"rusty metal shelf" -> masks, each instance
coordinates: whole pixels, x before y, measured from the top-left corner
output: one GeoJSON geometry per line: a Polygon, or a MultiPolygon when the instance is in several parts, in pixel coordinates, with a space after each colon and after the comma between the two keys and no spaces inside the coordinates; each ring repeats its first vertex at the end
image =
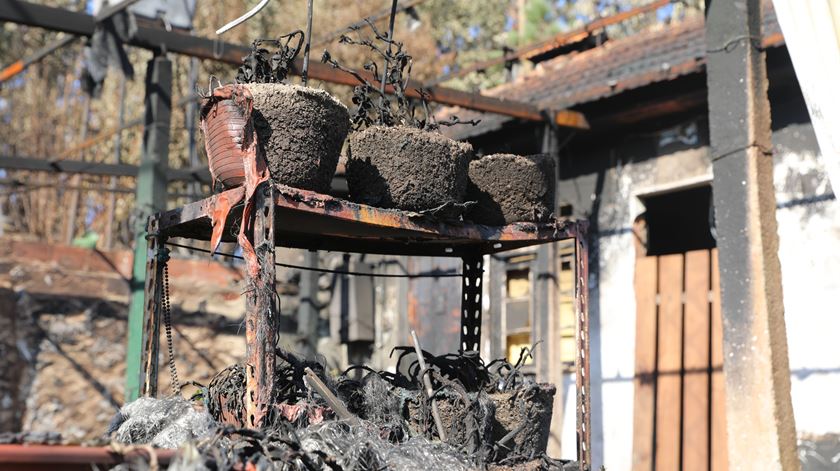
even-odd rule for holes
{"type": "MultiPolygon", "coordinates": [[[[443,222],[428,215],[373,207],[287,186],[262,184],[254,192],[247,230],[253,236],[254,260],[275,260],[275,246],[319,250],[399,255],[458,257],[463,261],[460,340],[459,351],[480,351],[484,255],[567,239],[575,239],[576,385],[579,462],[581,470],[587,470],[591,461],[590,440],[588,276],[588,252],[585,236],[587,221],[566,219],[545,223],[518,223],[497,227],[458,222],[443,222]]],[[[168,256],[164,244],[172,237],[209,240],[213,234],[212,220],[226,220],[222,241],[237,242],[243,207],[234,208],[225,219],[226,208],[235,201],[242,201],[245,194],[244,188],[235,188],[177,209],[156,214],[149,218],[142,365],[142,393],[156,396],[163,283],[168,256]]],[[[246,283],[254,288],[246,291],[246,354],[249,371],[246,383],[247,426],[258,427],[263,423],[265,406],[272,396],[271,373],[274,369],[278,305],[275,296],[275,263],[252,263],[245,271],[246,283]]]]}
{"type": "MultiPolygon", "coordinates": [[[[275,191],[275,242],[277,246],[317,250],[365,253],[454,257],[489,254],[576,237],[585,231],[586,221],[564,219],[549,223],[517,223],[498,227],[459,222],[445,223],[426,215],[404,211],[372,207],[314,192],[277,185],[275,191]]],[[[169,238],[178,237],[209,241],[211,234],[211,216],[216,200],[222,195],[216,195],[200,201],[156,215],[157,232],[169,238]]],[[[236,227],[225,227],[223,241],[235,242],[236,227]]],[[[241,207],[232,211],[228,220],[236,223],[241,220],[241,207]]],[[[243,187],[226,191],[232,195],[239,196],[244,193],[243,187]]]]}

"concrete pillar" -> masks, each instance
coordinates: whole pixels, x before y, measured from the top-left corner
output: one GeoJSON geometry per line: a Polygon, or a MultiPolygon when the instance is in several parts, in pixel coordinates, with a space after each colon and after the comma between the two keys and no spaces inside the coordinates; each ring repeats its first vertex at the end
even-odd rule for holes
{"type": "Polygon", "coordinates": [[[724,362],[729,460],[731,470],[797,470],[796,439],[790,392],[790,382],[775,212],[776,205],[773,181],[773,166],[765,57],[761,48],[761,19],[760,0],[717,0],[708,5],[706,27],[709,116],[714,178],[713,185],[719,251],[722,301],[724,362]]]}

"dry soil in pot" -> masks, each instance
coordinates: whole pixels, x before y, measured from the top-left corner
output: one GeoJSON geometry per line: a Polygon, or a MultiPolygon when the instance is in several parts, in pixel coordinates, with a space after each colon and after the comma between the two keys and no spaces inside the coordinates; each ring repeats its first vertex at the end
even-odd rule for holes
{"type": "Polygon", "coordinates": [[[452,140],[440,134],[407,127],[389,127],[375,126],[354,134],[350,138],[347,168],[347,177],[351,199],[357,202],[380,207],[417,211],[432,209],[446,204],[463,203],[466,190],[468,166],[472,155],[472,147],[468,144],[452,140]]]}
{"type": "Polygon", "coordinates": [[[493,438],[496,443],[513,431],[523,427],[506,445],[511,451],[507,453],[501,452],[502,458],[509,453],[515,453],[521,456],[531,457],[536,456],[546,451],[553,412],[553,402],[557,387],[546,382],[524,387],[513,392],[497,393],[490,395],[490,399],[495,403],[496,407],[493,425],[493,438]]]}
{"type": "Polygon", "coordinates": [[[468,212],[466,218],[476,223],[490,225],[502,225],[520,221],[541,222],[548,220],[553,212],[554,197],[556,184],[553,158],[548,155],[521,156],[510,154],[495,154],[482,157],[471,162],[469,168],[469,178],[467,200],[478,202],[468,212]]]}
{"type": "Polygon", "coordinates": [[[350,127],[349,113],[346,107],[325,91],[296,85],[278,84],[248,84],[253,97],[253,121],[258,137],[261,151],[265,157],[273,180],[278,183],[298,188],[325,193],[329,191],[343,144],[350,127]]]}

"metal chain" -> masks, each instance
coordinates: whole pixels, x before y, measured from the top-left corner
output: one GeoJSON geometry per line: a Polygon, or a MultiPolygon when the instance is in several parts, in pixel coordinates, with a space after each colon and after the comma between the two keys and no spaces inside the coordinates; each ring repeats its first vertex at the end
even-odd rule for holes
{"type": "Polygon", "coordinates": [[[171,309],[170,298],[168,260],[168,253],[162,261],[163,265],[163,275],[162,306],[163,316],[168,353],[168,359],[171,381],[171,386],[173,394],[177,395],[180,391],[180,385],[177,372],[174,355],[174,348],[172,334],[171,309]]]}

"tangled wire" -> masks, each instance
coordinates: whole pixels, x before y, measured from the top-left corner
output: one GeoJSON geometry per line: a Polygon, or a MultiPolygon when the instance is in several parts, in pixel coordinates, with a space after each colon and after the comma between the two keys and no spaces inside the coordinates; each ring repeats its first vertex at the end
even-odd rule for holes
{"type": "Polygon", "coordinates": [[[436,356],[422,351],[427,367],[423,371],[413,349],[399,346],[391,352],[396,358],[397,373],[378,371],[362,366],[349,368],[333,382],[328,378],[322,365],[278,348],[275,375],[275,396],[266,426],[259,430],[244,428],[241,421],[245,384],[244,366],[235,365],[220,372],[202,392],[209,415],[220,424],[209,428],[204,422],[179,420],[184,406],[181,402],[160,402],[140,405],[143,410],[150,408],[167,413],[151,414],[128,410],[116,436],[125,437],[130,444],[167,428],[159,424],[178,423],[179,433],[195,441],[172,445],[181,447],[170,469],[253,469],[313,470],[493,469],[494,465],[516,467],[528,463],[529,469],[563,469],[567,463],[548,458],[544,452],[545,443],[536,444],[537,428],[549,426],[553,387],[547,395],[545,385],[537,385],[523,373],[522,367],[533,352],[533,347],[523,349],[516,364],[501,359],[485,364],[474,352],[436,356]],[[335,420],[325,401],[304,382],[305,370],[312,370],[359,420],[335,420]],[[441,440],[431,418],[432,402],[438,406],[446,428],[446,440],[441,440]],[[430,375],[435,392],[428,397],[421,384],[424,373],[430,375]],[[164,416],[166,421],[154,420],[140,428],[135,421],[164,416]]]}

